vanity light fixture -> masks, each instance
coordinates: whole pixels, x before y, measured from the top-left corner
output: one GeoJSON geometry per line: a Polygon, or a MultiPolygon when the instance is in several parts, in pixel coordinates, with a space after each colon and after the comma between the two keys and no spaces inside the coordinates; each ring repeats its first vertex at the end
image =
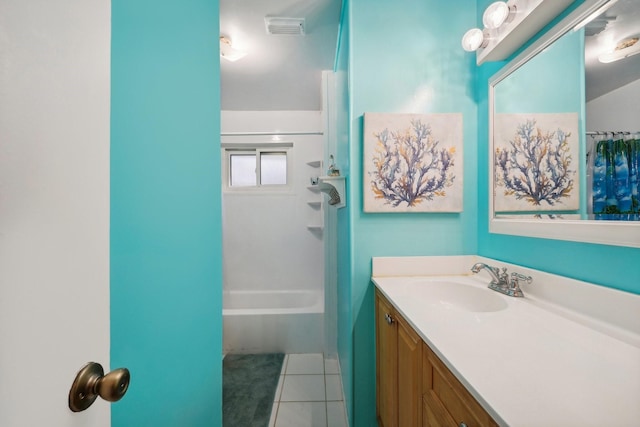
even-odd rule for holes
{"type": "Polygon", "coordinates": [[[474,28],[467,31],[464,35],[462,39],[462,46],[464,50],[468,52],[472,52],[485,47],[488,45],[489,37],[487,31],[484,31],[477,28],[474,28]]]}
{"type": "Polygon", "coordinates": [[[488,6],[483,15],[483,25],[489,29],[496,29],[503,25],[503,24],[512,20],[516,12],[517,8],[515,4],[511,1],[509,2],[497,1],[488,6]]]}
{"type": "Polygon", "coordinates": [[[629,38],[622,41],[618,44],[613,52],[603,54],[598,57],[599,62],[604,63],[609,63],[623,59],[634,55],[640,53],[640,43],[638,43],[640,38],[636,36],[636,37],[629,38]]]}
{"type": "Polygon", "coordinates": [[[231,62],[234,62],[242,58],[247,55],[247,52],[241,51],[233,47],[231,42],[228,38],[224,36],[220,36],[220,56],[225,59],[231,62]]]}
{"type": "Polygon", "coordinates": [[[462,45],[464,49],[470,52],[476,51],[476,63],[479,65],[487,61],[497,61],[506,59],[570,5],[574,0],[509,0],[507,1],[495,1],[488,6],[483,15],[483,30],[476,29],[468,31],[463,37],[462,45]]]}

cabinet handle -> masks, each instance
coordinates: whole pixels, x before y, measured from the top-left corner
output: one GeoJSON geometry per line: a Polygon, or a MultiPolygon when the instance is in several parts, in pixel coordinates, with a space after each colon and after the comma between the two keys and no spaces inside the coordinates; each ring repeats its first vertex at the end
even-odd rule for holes
{"type": "Polygon", "coordinates": [[[466,423],[462,422],[460,422],[459,427],[467,427],[466,423]]]}
{"type": "Polygon", "coordinates": [[[386,313],[385,316],[385,318],[388,324],[391,325],[394,321],[394,320],[390,314],[386,313]]]}

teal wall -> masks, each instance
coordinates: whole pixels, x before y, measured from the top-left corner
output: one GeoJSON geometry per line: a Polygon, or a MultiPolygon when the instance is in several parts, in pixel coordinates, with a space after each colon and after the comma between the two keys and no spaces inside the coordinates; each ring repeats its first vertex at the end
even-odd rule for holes
{"type": "MultiPolygon", "coordinates": [[[[338,157],[348,162],[340,167],[348,173],[348,206],[339,216],[343,233],[340,243],[342,252],[339,268],[339,299],[341,318],[339,322],[339,351],[350,421],[352,427],[367,427],[375,425],[375,359],[373,289],[370,282],[372,256],[477,254],[638,293],[640,284],[629,277],[640,277],[640,251],[635,249],[492,234],[488,232],[488,82],[508,61],[475,65],[475,55],[464,53],[459,40],[466,30],[481,23],[481,14],[492,0],[450,2],[402,0],[395,2],[347,0],[342,23],[348,30],[338,57],[336,71],[349,73],[348,84],[342,88],[349,93],[349,109],[341,114],[349,120],[349,140],[340,142],[340,147],[348,147],[349,153],[338,157]],[[362,207],[362,116],[364,112],[404,112],[419,113],[462,112],[464,121],[464,212],[460,214],[364,214],[362,207]]],[[[580,55],[575,55],[561,72],[570,75],[579,67],[580,55]]],[[[542,34],[584,1],[576,0],[564,13],[542,30],[542,34]]],[[[579,109],[564,89],[563,95],[573,111],[579,109]]],[[[544,78],[537,78],[544,88],[544,78]]],[[[537,36],[519,50],[525,49],[537,36]]],[[[576,85],[581,83],[577,72],[576,85]]]]}
{"type": "Polygon", "coordinates": [[[221,426],[221,398],[222,310],[219,128],[220,106],[219,102],[218,1],[214,0],[112,0],[111,124],[111,367],[126,366],[131,370],[131,385],[126,397],[112,407],[112,426],[192,427],[221,426]]]}
{"type": "Polygon", "coordinates": [[[341,277],[350,287],[349,302],[351,306],[351,324],[348,330],[340,330],[340,338],[350,333],[351,341],[352,377],[352,401],[350,409],[351,427],[368,427],[376,425],[375,410],[375,355],[373,287],[370,281],[372,256],[447,255],[472,254],[477,252],[477,203],[475,178],[477,174],[477,112],[474,97],[474,56],[464,52],[460,46],[460,38],[476,21],[475,0],[456,2],[403,0],[393,1],[350,0],[348,6],[349,40],[350,151],[348,215],[351,228],[350,269],[344,272],[350,277],[341,277]],[[363,212],[362,129],[364,112],[413,113],[438,113],[459,112],[463,113],[464,139],[464,212],[455,214],[375,214],[363,212]]]}

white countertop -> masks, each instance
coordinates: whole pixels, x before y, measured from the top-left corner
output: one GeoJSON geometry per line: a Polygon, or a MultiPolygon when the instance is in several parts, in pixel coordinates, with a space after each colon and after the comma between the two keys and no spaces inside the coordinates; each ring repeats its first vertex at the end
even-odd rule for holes
{"type": "Polygon", "coordinates": [[[625,316],[614,312],[638,308],[640,296],[600,287],[590,288],[585,284],[585,296],[580,296],[580,285],[572,296],[577,299],[599,299],[598,304],[613,304],[611,318],[595,318],[588,309],[581,313],[574,307],[566,310],[555,301],[549,301],[534,295],[536,279],[552,283],[559,294],[563,295],[563,286],[577,286],[548,274],[476,257],[455,257],[458,264],[466,266],[464,273],[458,268],[447,269],[442,261],[448,257],[422,257],[414,261],[433,265],[433,269],[419,270],[405,266],[398,270],[390,269],[386,259],[384,268],[374,260],[374,283],[419,334],[500,425],[541,427],[580,426],[609,427],[640,426],[640,336],[635,329],[640,310],[625,316]],[[506,307],[497,311],[472,312],[433,298],[420,298],[415,286],[424,286],[443,281],[455,282],[494,294],[505,302],[506,307]],[[477,260],[498,266],[510,266],[509,270],[531,275],[535,281],[524,289],[525,298],[509,297],[487,289],[489,277],[486,273],[470,276],[466,272],[477,260]],[[437,276],[428,275],[425,271],[435,271],[437,276]],[[611,319],[620,323],[612,324],[611,319]]]}

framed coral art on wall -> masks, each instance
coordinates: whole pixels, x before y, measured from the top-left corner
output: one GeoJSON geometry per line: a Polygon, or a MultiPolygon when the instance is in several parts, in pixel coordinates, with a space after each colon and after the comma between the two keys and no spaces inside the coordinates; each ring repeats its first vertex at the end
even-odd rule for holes
{"type": "Polygon", "coordinates": [[[363,195],[365,212],[461,212],[463,205],[463,160],[462,117],[461,113],[439,114],[408,114],[364,113],[364,166],[363,195]]]}
{"type": "Polygon", "coordinates": [[[574,211],[579,209],[579,158],[578,113],[547,114],[532,113],[530,114],[496,114],[494,122],[493,146],[494,164],[494,208],[496,212],[574,211]]]}

